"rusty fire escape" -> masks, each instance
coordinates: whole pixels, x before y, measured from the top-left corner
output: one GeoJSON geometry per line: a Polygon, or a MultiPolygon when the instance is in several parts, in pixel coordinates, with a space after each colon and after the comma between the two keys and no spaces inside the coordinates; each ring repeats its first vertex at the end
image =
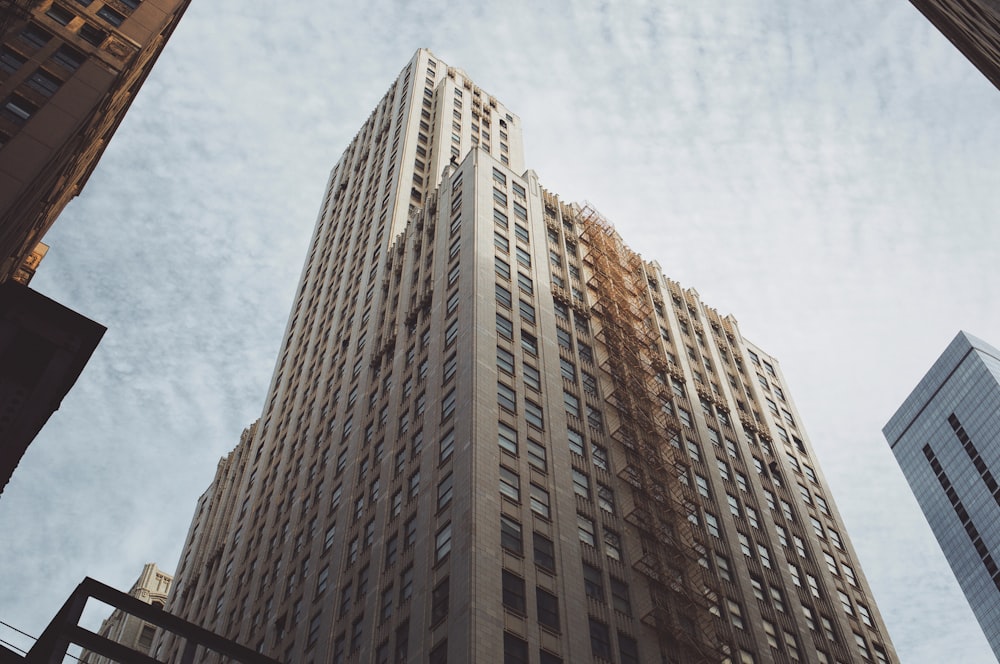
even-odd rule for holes
{"type": "Polygon", "coordinates": [[[724,658],[718,621],[709,608],[718,604],[717,582],[698,562],[707,552],[697,521],[696,499],[689,495],[690,489],[678,481],[679,460],[669,440],[680,431],[680,422],[661,407],[669,400],[667,381],[662,380],[667,365],[650,322],[654,319],[642,257],[624,246],[613,226],[588,204],[577,215],[588,268],[597,338],[602,344],[597,357],[606,378],[606,397],[614,409],[607,418],[614,445],[615,467],[620,478],[631,487],[630,496],[622,496],[626,521],[639,533],[629,551],[634,569],[648,581],[649,595],[643,598],[642,621],[657,633],[661,648],[672,660],[686,664],[716,664],[724,658]]]}

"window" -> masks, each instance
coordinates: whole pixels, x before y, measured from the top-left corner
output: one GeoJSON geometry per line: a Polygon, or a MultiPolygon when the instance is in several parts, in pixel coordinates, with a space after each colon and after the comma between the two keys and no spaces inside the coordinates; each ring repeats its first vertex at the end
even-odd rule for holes
{"type": "Polygon", "coordinates": [[[716,561],[716,565],[720,578],[727,581],[731,581],[732,579],[729,562],[727,558],[717,553],[715,556],[716,561]]]}
{"type": "Polygon", "coordinates": [[[439,511],[449,504],[451,502],[453,491],[453,473],[449,472],[441,481],[438,485],[437,492],[437,507],[439,511]]]}
{"type": "Polygon", "coordinates": [[[511,321],[501,314],[498,313],[496,317],[497,323],[497,329],[499,336],[505,339],[512,340],[513,338],[513,325],[511,321]]]}
{"type": "Polygon", "coordinates": [[[509,264],[504,260],[498,256],[495,259],[495,273],[503,279],[508,280],[510,279],[511,273],[509,264]]]}
{"type": "Polygon", "coordinates": [[[521,273],[518,273],[518,283],[520,290],[529,296],[533,294],[533,282],[531,278],[521,273]]]}
{"type": "Polygon", "coordinates": [[[598,503],[600,508],[609,514],[614,514],[614,498],[612,489],[602,484],[598,483],[597,488],[598,503]]]}
{"type": "Polygon", "coordinates": [[[620,537],[618,533],[612,530],[605,528],[604,531],[604,536],[605,552],[608,557],[614,560],[621,561],[622,559],[622,547],[620,537]]]}
{"type": "Polygon", "coordinates": [[[522,537],[522,529],[520,523],[506,516],[501,516],[501,545],[503,549],[520,556],[523,552],[522,537]]]}
{"type": "Polygon", "coordinates": [[[569,446],[571,452],[580,456],[585,456],[584,440],[582,434],[572,429],[567,429],[567,439],[569,446]]]}
{"type": "Polygon", "coordinates": [[[609,660],[612,658],[610,636],[607,624],[590,617],[589,622],[592,653],[596,656],[609,660]]]}
{"type": "Polygon", "coordinates": [[[516,413],[516,395],[513,389],[502,383],[498,382],[498,402],[501,407],[512,413],[516,413]]]}
{"type": "Polygon", "coordinates": [[[543,488],[534,483],[530,483],[529,496],[531,510],[537,514],[547,519],[550,515],[549,493],[543,488]]]}
{"type": "Polygon", "coordinates": [[[869,610],[863,603],[857,602],[857,610],[862,622],[867,626],[874,627],[871,615],[869,610]]]}
{"type": "Polygon", "coordinates": [[[512,305],[512,296],[510,290],[499,284],[495,285],[496,300],[499,304],[509,309],[512,305]]]}
{"type": "Polygon", "coordinates": [[[538,352],[537,340],[535,336],[525,332],[522,332],[521,337],[521,344],[524,351],[530,355],[537,356],[538,352]]]}
{"type": "Polygon", "coordinates": [[[531,256],[528,251],[523,248],[519,246],[515,246],[516,257],[518,262],[522,267],[529,268],[531,267],[531,256]]]}
{"type": "Polygon", "coordinates": [[[44,96],[52,96],[58,89],[63,82],[42,70],[35,70],[27,80],[27,85],[44,96]]]}
{"type": "Polygon", "coordinates": [[[14,72],[22,66],[26,62],[25,58],[16,52],[5,46],[0,51],[0,70],[2,70],[10,73],[14,72]]]}
{"type": "Polygon", "coordinates": [[[533,532],[533,541],[534,563],[540,568],[551,572],[555,570],[554,557],[554,546],[552,541],[543,535],[533,532]]]}
{"type": "Polygon", "coordinates": [[[547,457],[546,450],[542,444],[530,438],[527,441],[528,463],[532,466],[544,473],[547,467],[546,460],[547,457]]]}
{"type": "Polygon", "coordinates": [[[509,228],[508,227],[508,218],[506,214],[500,210],[494,208],[494,218],[495,224],[505,229],[509,228]]]}
{"type": "Polygon", "coordinates": [[[811,592],[813,596],[819,599],[821,596],[817,579],[812,575],[807,573],[806,575],[808,584],[811,592]]]}
{"type": "Polygon", "coordinates": [[[71,12],[60,6],[54,4],[46,11],[46,15],[61,25],[66,25],[72,21],[76,16],[71,12]]]}
{"type": "Polygon", "coordinates": [[[695,481],[698,491],[702,496],[706,497],[710,497],[708,482],[706,478],[696,473],[695,476],[695,481]]]}
{"type": "Polygon", "coordinates": [[[578,527],[578,535],[581,542],[591,546],[596,547],[595,527],[592,519],[583,515],[578,513],[577,517],[578,527]]]}
{"type": "Polygon", "coordinates": [[[584,580],[585,592],[587,596],[601,602],[605,602],[604,588],[601,570],[586,563],[583,563],[584,580]]]}
{"type": "Polygon", "coordinates": [[[727,598],[726,602],[731,621],[734,626],[739,629],[745,629],[741,608],[739,604],[735,601],[727,598]]]}
{"type": "Polygon", "coordinates": [[[522,366],[523,381],[526,387],[537,392],[540,391],[540,374],[537,368],[526,362],[522,366]]]}
{"type": "Polygon", "coordinates": [[[770,554],[767,548],[763,545],[758,543],[757,548],[761,563],[765,568],[771,568],[770,554]]]}
{"type": "Polygon", "coordinates": [[[98,16],[106,21],[110,24],[116,27],[120,26],[126,18],[124,15],[105,5],[96,12],[98,16]]]}
{"type": "Polygon", "coordinates": [[[504,631],[504,657],[503,664],[528,664],[529,660],[528,655],[528,646],[527,642],[512,634],[504,631]]]}
{"type": "Polygon", "coordinates": [[[441,421],[443,422],[449,418],[455,411],[455,390],[453,387],[445,396],[443,401],[441,403],[441,421]]]}
{"type": "Polygon", "coordinates": [[[526,422],[540,430],[544,430],[543,415],[542,407],[527,399],[525,399],[525,418],[526,422]]]}
{"type": "Polygon", "coordinates": [[[514,229],[516,238],[520,241],[527,243],[529,242],[529,233],[527,228],[518,223],[515,223],[515,229],[514,229]]]}
{"type": "Polygon", "coordinates": [[[592,462],[594,466],[608,472],[609,468],[608,458],[606,449],[598,445],[592,445],[592,462]]]}
{"type": "Polygon", "coordinates": [[[23,124],[37,111],[39,107],[20,95],[13,94],[5,101],[3,109],[3,114],[10,120],[17,124],[23,124]]]}
{"type": "Polygon", "coordinates": [[[530,303],[520,300],[519,303],[519,309],[521,318],[527,323],[534,325],[536,321],[535,309],[530,303]]]}
{"type": "Polygon", "coordinates": [[[564,391],[564,403],[567,414],[573,417],[580,417],[580,405],[579,398],[568,392],[564,391]]]}
{"type": "Polygon", "coordinates": [[[716,517],[711,513],[706,511],[704,515],[706,526],[710,534],[716,537],[720,537],[720,533],[718,525],[718,521],[716,517]]]}
{"type": "Polygon", "coordinates": [[[499,471],[500,481],[500,493],[505,496],[516,502],[520,502],[520,491],[519,476],[513,471],[501,465],[499,471]]]}
{"type": "Polygon", "coordinates": [[[53,37],[50,33],[36,25],[29,23],[21,32],[19,36],[22,40],[35,47],[40,47],[45,45],[53,37]]]}
{"type": "Polygon", "coordinates": [[[536,605],[538,621],[541,625],[559,633],[560,627],[558,598],[554,595],[541,588],[536,588],[536,605]]]}
{"type": "Polygon", "coordinates": [[[846,614],[851,616],[855,615],[850,598],[847,594],[842,591],[838,590],[838,596],[843,609],[846,614]]]}
{"type": "Polygon", "coordinates": [[[434,538],[434,562],[438,563],[445,559],[451,551],[451,521],[440,528],[434,538]]]}
{"type": "Polygon", "coordinates": [[[603,431],[603,418],[602,414],[599,410],[588,404],[587,407],[587,417],[588,425],[592,428],[599,431],[603,431]]]}
{"type": "Polygon", "coordinates": [[[590,485],[588,476],[582,472],[573,467],[572,473],[574,493],[584,499],[590,500],[590,485]]]}
{"type": "Polygon", "coordinates": [[[775,626],[770,622],[766,620],[762,620],[763,625],[768,644],[771,648],[776,650],[780,648],[777,639],[775,626]]]}
{"type": "Polygon", "coordinates": [[[502,601],[505,608],[521,615],[525,614],[525,584],[522,578],[506,570],[502,570],[502,601]]]}
{"type": "Polygon", "coordinates": [[[610,579],[610,584],[612,603],[615,610],[625,615],[632,616],[628,585],[624,582],[612,576],[610,579]]]}
{"type": "Polygon", "coordinates": [[[505,253],[509,253],[509,241],[505,234],[500,233],[499,231],[495,231],[494,236],[494,243],[495,247],[499,249],[505,253]]]}

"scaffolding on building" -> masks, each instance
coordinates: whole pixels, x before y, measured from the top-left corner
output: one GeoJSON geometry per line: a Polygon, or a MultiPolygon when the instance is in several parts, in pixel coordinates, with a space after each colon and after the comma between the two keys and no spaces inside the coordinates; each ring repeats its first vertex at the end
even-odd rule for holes
{"type": "Polygon", "coordinates": [[[605,378],[605,396],[613,409],[606,418],[613,445],[614,468],[631,489],[622,501],[625,518],[638,534],[628,552],[634,569],[647,580],[649,591],[641,611],[643,622],[656,632],[662,651],[673,661],[689,664],[716,664],[726,657],[720,621],[713,613],[719,602],[718,581],[706,570],[708,549],[698,524],[697,500],[678,478],[682,463],[670,441],[680,433],[680,422],[662,406],[670,400],[667,374],[674,373],[658,344],[645,265],[640,256],[626,247],[612,225],[589,204],[573,216],[581,228],[580,236],[588,275],[599,362],[605,378]]]}

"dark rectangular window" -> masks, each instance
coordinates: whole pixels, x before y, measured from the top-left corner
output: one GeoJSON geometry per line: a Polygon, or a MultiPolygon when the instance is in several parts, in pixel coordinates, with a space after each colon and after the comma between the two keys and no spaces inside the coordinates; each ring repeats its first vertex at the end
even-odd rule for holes
{"type": "Polygon", "coordinates": [[[79,31],[79,36],[86,41],[96,46],[100,46],[108,36],[108,32],[88,24],[84,24],[79,31]]]}
{"type": "Polygon", "coordinates": [[[62,81],[44,71],[39,69],[32,73],[27,80],[27,86],[44,96],[49,97],[55,93],[61,85],[62,81]]]}
{"type": "Polygon", "coordinates": [[[496,318],[497,322],[497,330],[500,337],[510,340],[513,339],[513,323],[511,321],[501,314],[497,314],[496,318]]]}
{"type": "Polygon", "coordinates": [[[528,643],[508,632],[504,632],[504,657],[503,664],[528,664],[529,660],[528,655],[528,643]]]}
{"type": "Polygon", "coordinates": [[[431,623],[435,624],[442,620],[447,616],[449,607],[449,578],[447,577],[442,581],[433,589],[432,594],[431,623]]]}
{"type": "Polygon", "coordinates": [[[610,660],[612,659],[610,635],[607,624],[590,617],[589,621],[592,652],[595,656],[610,660]]]}
{"type": "Polygon", "coordinates": [[[610,582],[612,601],[615,610],[625,615],[631,616],[631,607],[628,587],[626,583],[612,576],[610,582]]]}
{"type": "Polygon", "coordinates": [[[49,32],[36,25],[29,23],[20,33],[20,38],[29,44],[36,47],[44,46],[53,37],[49,32]]]}
{"type": "Polygon", "coordinates": [[[38,110],[38,106],[21,96],[13,93],[4,103],[3,107],[0,112],[13,122],[17,124],[23,124],[38,110]]]}
{"type": "Polygon", "coordinates": [[[51,18],[56,22],[64,26],[71,22],[76,16],[74,13],[58,5],[54,4],[46,11],[46,15],[51,18]]]}
{"type": "Polygon", "coordinates": [[[536,588],[536,605],[538,618],[538,622],[542,625],[556,632],[560,631],[559,611],[558,598],[554,595],[540,588],[536,588]]]}
{"type": "Polygon", "coordinates": [[[601,602],[605,601],[604,589],[601,570],[588,564],[583,563],[585,591],[587,596],[601,602]]]}
{"type": "Polygon", "coordinates": [[[534,531],[533,536],[534,562],[536,566],[547,571],[555,572],[554,547],[552,540],[534,531]]]}
{"type": "Polygon", "coordinates": [[[5,45],[0,51],[0,70],[12,73],[16,71],[26,62],[25,58],[5,45]]]}
{"type": "Polygon", "coordinates": [[[525,584],[523,579],[506,570],[502,570],[502,600],[505,608],[521,615],[525,615],[525,584]]]}
{"type": "Polygon", "coordinates": [[[639,652],[636,640],[620,632],[619,631],[618,636],[620,658],[621,664],[640,664],[639,652]]]}
{"type": "Polygon", "coordinates": [[[447,664],[448,659],[447,656],[447,639],[445,641],[437,645],[431,652],[428,659],[429,664],[447,664]]]}
{"type": "Polygon", "coordinates": [[[501,516],[501,546],[506,550],[521,556],[523,552],[522,528],[520,523],[508,517],[501,516]]]}
{"type": "Polygon", "coordinates": [[[82,65],[86,58],[83,54],[67,45],[62,45],[51,57],[54,62],[68,70],[74,71],[82,65]]]}
{"type": "Polygon", "coordinates": [[[512,298],[510,290],[496,283],[495,287],[496,299],[498,303],[507,308],[511,308],[512,304],[512,298]]]}

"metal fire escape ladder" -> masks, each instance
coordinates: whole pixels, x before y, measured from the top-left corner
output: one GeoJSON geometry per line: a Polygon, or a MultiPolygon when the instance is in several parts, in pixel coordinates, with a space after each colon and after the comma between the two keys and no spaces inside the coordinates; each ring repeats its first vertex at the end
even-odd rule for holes
{"type": "Polygon", "coordinates": [[[605,380],[605,392],[614,410],[607,418],[618,476],[632,489],[622,502],[626,520],[637,534],[629,551],[634,570],[647,579],[649,594],[643,599],[642,621],[657,633],[661,649],[675,661],[696,664],[718,663],[723,660],[718,621],[709,608],[718,604],[717,582],[698,562],[706,550],[697,521],[695,501],[684,497],[691,490],[678,480],[678,460],[669,440],[680,428],[679,422],[661,407],[668,398],[665,385],[656,379],[666,364],[648,322],[653,319],[641,257],[623,245],[615,229],[589,204],[578,213],[576,220],[582,227],[581,243],[585,248],[584,262],[589,268],[593,318],[599,347],[598,358],[605,380]]]}

